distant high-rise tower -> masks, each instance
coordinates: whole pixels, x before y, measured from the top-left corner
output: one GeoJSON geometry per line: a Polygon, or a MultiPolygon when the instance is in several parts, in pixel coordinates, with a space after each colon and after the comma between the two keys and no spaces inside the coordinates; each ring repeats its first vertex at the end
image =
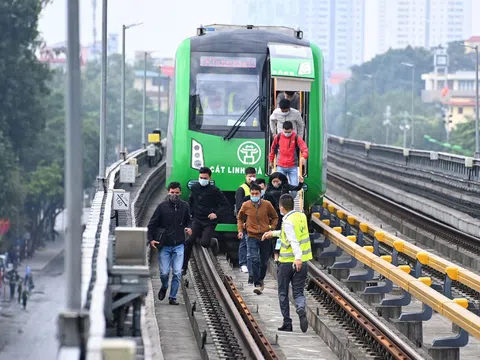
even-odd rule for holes
{"type": "Polygon", "coordinates": [[[472,24],[471,18],[472,0],[379,0],[379,17],[378,48],[377,53],[382,53],[391,48],[402,48],[409,45],[429,48],[447,44],[452,41],[466,39],[471,36],[472,24]]]}
{"type": "Polygon", "coordinates": [[[364,12],[365,0],[248,0],[248,4],[242,3],[238,0],[232,0],[232,23],[239,23],[239,17],[244,15],[241,11],[237,14],[236,9],[248,8],[247,23],[257,25],[270,25],[294,27],[300,26],[304,33],[306,38],[319,45],[324,53],[327,71],[345,69],[355,64],[359,64],[363,61],[364,33],[364,12]]]}

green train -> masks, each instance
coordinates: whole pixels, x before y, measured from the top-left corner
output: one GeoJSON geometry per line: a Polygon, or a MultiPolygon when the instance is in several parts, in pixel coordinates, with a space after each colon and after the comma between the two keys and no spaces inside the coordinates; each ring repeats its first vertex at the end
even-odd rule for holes
{"type": "MultiPolygon", "coordinates": [[[[256,167],[258,177],[266,177],[273,171],[269,168],[268,157],[272,139],[269,124],[269,116],[275,108],[277,93],[285,91],[299,92],[301,111],[306,125],[304,138],[309,148],[309,158],[303,170],[305,181],[302,203],[307,212],[321,205],[326,188],[326,178],[327,136],[325,122],[325,96],[322,52],[317,45],[305,40],[301,31],[283,27],[272,27],[211,25],[197,29],[197,36],[184,40],[177,49],[167,139],[167,182],[176,181],[189,188],[198,180],[198,168],[206,166],[212,170],[212,180],[223,192],[232,205],[232,218],[222,220],[216,227],[217,232],[237,232],[233,212],[235,190],[245,181],[244,168],[256,167]]],[[[184,189],[183,195],[186,199],[190,193],[184,189]]]]}

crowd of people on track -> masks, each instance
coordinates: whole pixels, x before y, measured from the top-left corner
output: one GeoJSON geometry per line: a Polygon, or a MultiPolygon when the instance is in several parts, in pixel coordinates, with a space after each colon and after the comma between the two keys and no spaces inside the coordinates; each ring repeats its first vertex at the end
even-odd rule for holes
{"type": "MultiPolygon", "coordinates": [[[[269,157],[270,166],[277,169],[270,176],[268,180],[256,178],[256,169],[251,167],[245,169],[245,182],[236,190],[234,211],[237,219],[239,246],[238,253],[241,272],[248,273],[248,284],[252,285],[254,293],[260,295],[264,292],[268,261],[272,254],[278,266],[277,281],[280,308],[284,319],[279,331],[293,331],[288,292],[291,283],[302,332],[307,331],[308,325],[305,306],[306,300],[303,291],[308,269],[307,263],[312,257],[307,219],[304,213],[294,209],[296,192],[302,189],[304,179],[298,171],[299,159],[303,164],[308,157],[308,147],[303,139],[305,126],[299,110],[299,95],[293,92],[280,93],[277,99],[278,108],[274,110],[270,118],[270,127],[273,137],[269,157]]],[[[203,166],[199,171],[199,180],[191,188],[191,192],[188,203],[180,199],[182,189],[179,182],[171,182],[167,187],[168,194],[166,200],[159,204],[148,224],[148,240],[151,247],[158,250],[158,259],[162,286],[158,294],[159,301],[165,299],[169,285],[170,270],[173,270],[168,300],[170,305],[178,305],[177,296],[181,278],[186,273],[193,246],[198,239],[202,247],[212,248],[214,253],[218,252],[219,246],[214,234],[219,217],[227,215],[231,210],[230,203],[221,191],[211,183],[212,170],[203,166]]]]}

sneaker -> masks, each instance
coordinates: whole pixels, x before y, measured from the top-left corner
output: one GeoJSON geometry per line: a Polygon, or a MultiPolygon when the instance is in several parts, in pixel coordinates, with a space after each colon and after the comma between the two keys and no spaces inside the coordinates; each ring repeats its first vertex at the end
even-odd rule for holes
{"type": "Polygon", "coordinates": [[[165,298],[167,290],[167,289],[162,287],[158,293],[158,299],[161,301],[165,298]]]}
{"type": "Polygon", "coordinates": [[[263,291],[263,285],[255,285],[255,288],[253,292],[258,295],[261,295],[263,291]]]}
{"type": "Polygon", "coordinates": [[[248,273],[248,269],[246,265],[242,265],[241,267],[241,271],[244,273],[248,273]]]}
{"type": "Polygon", "coordinates": [[[182,276],[185,276],[187,272],[187,269],[182,269],[182,276]]]}
{"type": "Polygon", "coordinates": [[[250,276],[248,279],[248,285],[253,285],[254,284],[253,281],[253,277],[250,276]]]}
{"type": "Polygon", "coordinates": [[[293,327],[292,324],[282,324],[282,326],[278,328],[278,331],[291,332],[293,331],[293,327]]]}
{"type": "Polygon", "coordinates": [[[178,305],[180,304],[176,301],[177,300],[172,298],[170,299],[169,300],[169,304],[172,305],[178,305]]]}
{"type": "Polygon", "coordinates": [[[297,313],[299,317],[300,323],[300,327],[303,333],[305,333],[308,329],[308,321],[306,315],[306,313],[304,309],[301,308],[297,310],[297,313]]]}

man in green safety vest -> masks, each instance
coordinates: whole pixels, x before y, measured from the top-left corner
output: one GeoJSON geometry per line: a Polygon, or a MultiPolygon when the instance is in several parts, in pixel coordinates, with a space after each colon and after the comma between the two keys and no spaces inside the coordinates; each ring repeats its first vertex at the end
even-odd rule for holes
{"type": "Polygon", "coordinates": [[[279,204],[280,211],[283,216],[282,230],[270,231],[264,234],[262,240],[268,238],[275,237],[279,238],[276,248],[279,248],[279,264],[277,272],[278,292],[280,307],[284,319],[282,326],[277,330],[282,331],[293,331],[292,320],[290,317],[290,307],[288,294],[290,282],[292,285],[293,295],[297,313],[299,317],[301,332],[306,332],[308,328],[308,323],[306,315],[306,299],[304,295],[304,288],[308,270],[308,261],[312,259],[312,253],[307,219],[304,213],[294,211],[294,198],[289,194],[285,194],[280,197],[279,204]]]}
{"type": "MultiPolygon", "coordinates": [[[[250,186],[252,182],[255,182],[256,178],[256,169],[252,167],[247,167],[245,170],[245,181],[237,190],[235,196],[235,216],[239,212],[242,206],[245,196],[250,196],[250,186]]],[[[238,253],[239,259],[239,264],[242,272],[246,273],[250,272],[250,277],[252,276],[251,271],[251,263],[249,269],[247,256],[248,256],[246,235],[246,231],[244,231],[244,237],[240,241],[238,253]]],[[[253,284],[253,278],[251,279],[249,278],[249,282],[251,280],[253,284]]]]}

